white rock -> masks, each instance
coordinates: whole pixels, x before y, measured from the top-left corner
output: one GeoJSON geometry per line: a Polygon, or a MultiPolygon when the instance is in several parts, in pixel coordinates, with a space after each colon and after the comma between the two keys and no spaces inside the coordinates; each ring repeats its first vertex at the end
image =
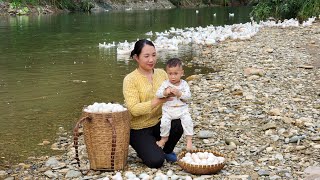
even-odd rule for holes
{"type": "Polygon", "coordinates": [[[45,166],[50,167],[57,167],[59,165],[59,161],[54,157],[51,157],[46,161],[45,166]]]}
{"type": "Polygon", "coordinates": [[[43,173],[49,178],[56,178],[59,176],[51,171],[53,170],[49,170],[43,173]]]}
{"type": "Polygon", "coordinates": [[[68,178],[70,179],[80,177],[82,175],[81,172],[73,170],[69,170],[71,171],[68,171],[65,177],[65,178],[69,179],[68,178]]]}
{"type": "Polygon", "coordinates": [[[146,173],[141,173],[139,176],[140,179],[147,180],[151,178],[150,175],[149,175],[146,173]]]}
{"type": "Polygon", "coordinates": [[[170,177],[175,173],[171,170],[168,170],[167,172],[167,176],[170,177]]]}
{"type": "Polygon", "coordinates": [[[171,177],[171,180],[177,180],[181,177],[179,176],[175,174],[174,173],[171,177]]]}

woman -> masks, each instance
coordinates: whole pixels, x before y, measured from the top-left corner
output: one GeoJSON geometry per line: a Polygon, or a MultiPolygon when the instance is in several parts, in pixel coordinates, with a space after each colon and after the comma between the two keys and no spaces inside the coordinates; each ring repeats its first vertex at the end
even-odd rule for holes
{"type": "Polygon", "coordinates": [[[125,77],[123,83],[123,92],[126,106],[132,115],[130,135],[130,144],[137,154],[142,160],[144,164],[151,168],[158,168],[162,166],[165,159],[174,163],[177,159],[176,154],[172,151],[184,132],[180,120],[177,120],[172,121],[169,139],[163,148],[161,148],[155,143],[161,139],[160,134],[160,121],[162,110],[161,111],[162,104],[172,99],[169,98],[156,98],[156,92],[164,80],[168,79],[166,72],[161,69],[155,69],[156,61],[156,52],[154,44],[148,40],[143,39],[136,42],[133,50],[130,56],[132,58],[138,63],[138,68],[136,69],[125,77]]]}

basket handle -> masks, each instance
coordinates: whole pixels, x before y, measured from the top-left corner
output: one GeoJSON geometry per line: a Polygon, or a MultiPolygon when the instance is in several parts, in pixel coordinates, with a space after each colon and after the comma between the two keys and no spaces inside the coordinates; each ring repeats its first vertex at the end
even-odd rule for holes
{"type": "Polygon", "coordinates": [[[115,157],[116,145],[116,129],[113,122],[112,116],[111,116],[108,118],[107,119],[109,122],[111,126],[112,130],[112,140],[111,155],[111,169],[114,169],[114,161],[115,157]]]}
{"type": "Polygon", "coordinates": [[[73,131],[74,136],[74,140],[75,154],[76,157],[75,158],[77,161],[78,167],[80,167],[80,161],[78,153],[78,143],[79,131],[78,133],[80,125],[81,124],[86,120],[91,120],[91,118],[87,116],[85,117],[84,117],[77,122],[73,131]]]}
{"type": "MultiPolygon", "coordinates": [[[[81,124],[86,120],[91,120],[93,119],[87,116],[85,117],[84,117],[77,122],[75,127],[73,131],[74,137],[75,157],[76,155],[75,159],[77,160],[78,167],[80,167],[80,161],[78,153],[78,144],[79,130],[80,124],[81,124]]],[[[112,138],[111,155],[111,169],[114,169],[114,164],[116,148],[116,129],[113,122],[112,116],[108,117],[107,118],[107,119],[111,126],[112,130],[112,138]]]]}

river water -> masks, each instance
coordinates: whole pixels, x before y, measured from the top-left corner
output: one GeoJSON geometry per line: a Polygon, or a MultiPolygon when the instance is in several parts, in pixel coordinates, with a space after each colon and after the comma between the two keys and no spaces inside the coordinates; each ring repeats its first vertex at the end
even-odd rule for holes
{"type": "MultiPolygon", "coordinates": [[[[104,42],[133,42],[138,38],[149,38],[145,33],[150,31],[157,32],[163,32],[171,27],[180,28],[214,25],[222,25],[248,22],[251,8],[245,7],[230,8],[224,7],[198,9],[199,13],[195,13],[195,9],[180,9],[141,11],[107,12],[96,14],[67,14],[34,16],[0,17],[0,169],[11,164],[24,161],[27,157],[34,156],[51,155],[55,153],[50,150],[50,145],[42,146],[37,145],[47,139],[53,144],[57,136],[58,127],[62,127],[71,133],[74,126],[81,114],[82,107],[96,102],[116,102],[123,103],[122,86],[123,77],[134,69],[137,65],[132,61],[119,60],[115,49],[99,49],[98,44],[104,42]],[[229,13],[234,13],[235,17],[229,17],[229,13]]],[[[199,67],[185,67],[186,77],[193,74],[210,72],[212,70],[199,67]]],[[[190,61],[193,56],[192,51],[185,51],[176,55],[186,61],[190,61]]],[[[163,67],[164,57],[158,57],[158,67],[163,67]]]]}

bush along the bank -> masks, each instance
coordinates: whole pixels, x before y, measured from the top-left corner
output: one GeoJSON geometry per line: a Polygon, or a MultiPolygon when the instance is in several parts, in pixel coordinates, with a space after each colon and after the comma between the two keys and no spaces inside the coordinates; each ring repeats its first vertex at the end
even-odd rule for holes
{"type": "Polygon", "coordinates": [[[29,13],[29,8],[20,1],[16,1],[9,3],[9,7],[8,12],[10,14],[21,15],[25,15],[29,13]]]}
{"type": "Polygon", "coordinates": [[[69,0],[60,0],[60,4],[59,2],[58,7],[60,9],[66,9],[72,12],[81,11],[85,12],[89,12],[91,8],[95,7],[94,6],[94,4],[93,0],[81,0],[77,1],[69,0]]]}
{"type": "Polygon", "coordinates": [[[260,0],[249,15],[258,21],[262,20],[266,20],[267,18],[272,17],[277,20],[282,20],[287,19],[296,18],[300,21],[304,21],[310,17],[315,17],[319,16],[320,12],[320,1],[318,0],[260,0]]]}
{"type": "Polygon", "coordinates": [[[9,5],[8,13],[14,15],[26,15],[30,13],[30,7],[31,9],[35,9],[37,10],[39,14],[43,13],[47,13],[43,9],[43,7],[51,6],[52,7],[73,12],[78,12],[80,11],[87,12],[91,11],[89,10],[94,7],[94,0],[38,0],[13,0],[9,1],[3,1],[8,3],[9,5]]]}
{"type": "Polygon", "coordinates": [[[192,7],[209,6],[237,6],[246,5],[250,3],[250,0],[169,0],[172,4],[178,7],[192,7]]]}

